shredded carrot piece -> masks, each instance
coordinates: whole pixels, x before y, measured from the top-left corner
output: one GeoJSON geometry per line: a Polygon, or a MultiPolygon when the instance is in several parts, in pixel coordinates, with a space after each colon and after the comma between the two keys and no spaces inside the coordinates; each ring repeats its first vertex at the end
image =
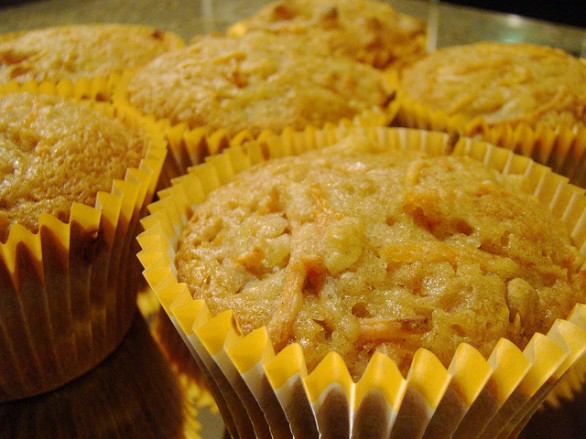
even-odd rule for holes
{"type": "Polygon", "coordinates": [[[267,327],[269,334],[274,346],[278,350],[285,346],[287,342],[291,337],[295,320],[303,305],[304,299],[303,292],[303,288],[307,274],[307,270],[304,264],[299,263],[295,264],[291,264],[287,267],[287,271],[284,289],[281,295],[279,303],[267,327]]]}
{"type": "Polygon", "coordinates": [[[394,340],[398,338],[402,338],[424,333],[430,331],[431,327],[431,315],[416,315],[411,317],[405,317],[393,319],[385,319],[377,317],[360,319],[360,331],[359,340],[394,340]]]}
{"type": "Polygon", "coordinates": [[[427,241],[423,241],[419,243],[405,243],[388,245],[381,250],[381,255],[390,263],[412,263],[418,261],[425,263],[435,263],[445,261],[452,265],[456,264],[459,255],[456,248],[440,242],[427,241]]]}

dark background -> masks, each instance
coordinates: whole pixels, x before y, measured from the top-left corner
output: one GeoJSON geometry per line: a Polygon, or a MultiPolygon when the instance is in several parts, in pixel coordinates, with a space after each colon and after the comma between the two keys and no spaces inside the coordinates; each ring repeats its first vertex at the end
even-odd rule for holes
{"type": "Polygon", "coordinates": [[[521,15],[557,23],[565,24],[582,27],[586,27],[586,0],[535,0],[531,1],[523,0],[496,1],[494,0],[447,0],[446,3],[456,4],[490,10],[521,15]]]}
{"type": "MultiPolygon", "coordinates": [[[[581,27],[586,27],[586,0],[516,0],[502,1],[490,0],[439,0],[442,2],[455,4],[502,12],[516,14],[562,24],[566,24],[581,27]]],[[[41,2],[44,0],[0,0],[0,7],[7,6],[16,5],[20,3],[28,3],[36,1],[41,2]]]]}

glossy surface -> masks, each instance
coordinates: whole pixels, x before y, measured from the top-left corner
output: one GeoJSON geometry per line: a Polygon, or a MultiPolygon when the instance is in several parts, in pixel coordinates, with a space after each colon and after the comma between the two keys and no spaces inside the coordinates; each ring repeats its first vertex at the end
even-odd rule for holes
{"type": "Polygon", "coordinates": [[[155,342],[144,319],[138,313],[127,336],[120,347],[99,366],[84,376],[53,392],[40,396],[12,402],[0,405],[0,438],[23,439],[46,438],[164,438],[196,438],[203,430],[194,417],[194,402],[200,394],[190,387],[185,380],[179,380],[155,342]]]}
{"type": "MultiPolygon", "coordinates": [[[[116,352],[92,372],[56,391],[39,397],[0,405],[0,438],[126,438],[221,438],[223,434],[222,424],[207,393],[185,377],[178,377],[177,366],[173,367],[155,340],[152,306],[148,312],[148,322],[138,314],[126,339],[116,352]]],[[[45,26],[81,22],[115,22],[151,25],[175,32],[188,41],[194,35],[216,30],[224,30],[232,23],[252,13],[267,0],[166,0],[162,1],[132,0],[121,2],[117,0],[48,0],[28,2],[15,6],[0,8],[0,29],[2,33],[45,26]]],[[[512,15],[500,14],[425,1],[396,0],[391,2],[397,10],[429,21],[430,41],[432,48],[484,40],[523,41],[559,47],[573,54],[586,56],[586,29],[555,25],[512,15]]],[[[583,415],[586,409],[586,392],[582,392],[573,402],[564,401],[560,408],[548,408],[537,413],[520,437],[529,438],[582,438],[586,427],[583,415]]]]}

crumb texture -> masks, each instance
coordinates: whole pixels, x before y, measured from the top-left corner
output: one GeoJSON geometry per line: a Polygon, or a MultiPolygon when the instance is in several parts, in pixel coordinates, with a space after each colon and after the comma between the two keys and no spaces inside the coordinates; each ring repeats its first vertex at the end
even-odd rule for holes
{"type": "Polygon", "coordinates": [[[487,356],[500,337],[508,337],[522,348],[536,331],[546,331],[557,317],[565,317],[576,302],[584,299],[584,276],[580,269],[583,260],[572,244],[565,226],[524,191],[519,177],[505,177],[471,159],[460,157],[426,157],[422,153],[382,151],[378,145],[360,137],[350,137],[332,148],[263,163],[238,175],[234,181],[212,192],[207,200],[196,208],[183,233],[176,258],[179,282],[186,282],[194,297],[205,298],[213,314],[232,308],[245,334],[265,324],[277,350],[293,342],[301,343],[310,369],[331,349],[341,353],[355,378],[360,375],[374,350],[389,354],[405,373],[417,348],[431,349],[447,366],[458,344],[467,341],[487,356]]]}
{"type": "Polygon", "coordinates": [[[50,80],[56,82],[62,79],[71,79],[101,77],[142,66],[160,54],[183,46],[182,40],[172,33],[143,26],[108,24],[82,25],[75,25],[54,27],[9,34],[0,37],[0,83],[50,80]]]}
{"type": "Polygon", "coordinates": [[[181,50],[162,55],[134,75],[127,88],[128,98],[131,104],[146,114],[151,114],[160,119],[168,119],[175,124],[183,122],[192,127],[204,126],[214,130],[223,129],[232,135],[246,129],[257,135],[264,128],[279,132],[288,127],[302,129],[309,125],[321,127],[328,122],[337,122],[344,118],[350,119],[363,112],[383,109],[393,91],[383,73],[369,66],[357,63],[345,58],[334,58],[318,46],[313,46],[310,40],[301,36],[287,35],[278,38],[263,32],[253,32],[240,38],[233,38],[207,35],[198,38],[190,45],[181,50]]]}
{"type": "Polygon", "coordinates": [[[269,3],[252,16],[233,25],[229,30],[229,34],[238,36],[250,31],[261,30],[277,34],[290,33],[307,36],[325,46],[333,54],[344,56],[372,65],[377,68],[386,68],[392,65],[397,66],[423,55],[425,50],[426,28],[424,21],[396,11],[389,2],[373,0],[279,0],[269,3]]]}
{"type": "Polygon", "coordinates": [[[119,121],[106,115],[84,103],[70,101],[57,97],[16,93],[0,97],[0,234],[4,240],[11,224],[18,223],[35,232],[37,226],[38,216],[42,213],[51,213],[64,221],[68,221],[70,205],[75,201],[93,206],[98,191],[111,191],[113,178],[123,179],[128,167],[139,165],[143,147],[140,137],[119,121]]]}
{"type": "Polygon", "coordinates": [[[532,125],[540,121],[554,127],[561,124],[570,125],[586,122],[586,64],[559,49],[520,43],[483,42],[474,44],[441,49],[418,61],[403,71],[401,89],[407,96],[433,109],[441,109],[452,115],[462,115],[468,119],[480,117],[490,124],[525,122],[532,125]]]}

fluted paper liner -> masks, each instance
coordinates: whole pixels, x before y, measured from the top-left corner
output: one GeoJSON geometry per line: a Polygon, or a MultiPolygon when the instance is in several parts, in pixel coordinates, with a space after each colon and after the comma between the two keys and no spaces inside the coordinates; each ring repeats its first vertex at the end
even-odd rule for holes
{"type": "MultiPolygon", "coordinates": [[[[245,142],[255,139],[262,139],[276,134],[270,130],[265,130],[256,135],[251,131],[246,129],[232,135],[223,129],[213,129],[208,126],[191,126],[186,122],[174,124],[166,118],[159,121],[165,128],[165,134],[168,141],[169,153],[161,177],[160,188],[169,186],[172,179],[186,173],[188,168],[194,165],[201,164],[208,156],[216,154],[229,147],[242,146],[245,142]]],[[[378,108],[363,112],[350,119],[342,119],[336,123],[328,122],[322,127],[316,128],[331,128],[337,125],[349,127],[354,126],[368,127],[387,126],[393,121],[399,108],[398,100],[392,95],[389,103],[383,108],[378,108]]],[[[115,105],[140,115],[147,116],[130,103],[126,91],[127,85],[132,77],[132,72],[126,72],[116,84],[112,93],[112,98],[115,105]]],[[[388,71],[386,79],[390,88],[395,90],[397,81],[396,72],[388,71]]],[[[316,127],[309,126],[307,130],[315,130],[316,127]]],[[[284,131],[290,130],[286,127],[284,131]]]]}
{"type": "MultiPolygon", "coordinates": [[[[53,74],[53,79],[19,81],[15,79],[6,83],[0,84],[0,92],[26,91],[43,94],[64,96],[79,99],[88,99],[102,101],[111,101],[113,90],[124,74],[119,68],[109,67],[108,73],[99,75],[91,71],[92,67],[88,66],[90,71],[76,70],[72,78],[66,78],[56,79],[64,74],[53,74]]],[[[0,41],[9,41],[27,35],[27,30],[9,32],[0,36],[0,41]]],[[[165,39],[169,38],[176,47],[182,47],[185,43],[180,36],[165,30],[165,39]]],[[[133,27],[147,30],[149,26],[131,25],[133,27]]],[[[68,57],[75,56],[69,52],[68,57]]],[[[156,27],[149,28],[154,32],[156,27]]],[[[59,60],[63,63],[68,60],[59,60]]],[[[109,38],[115,38],[111,34],[109,38]]],[[[31,56],[25,52],[25,56],[31,56]]],[[[101,50],[98,46],[97,50],[101,50]]]]}
{"type": "Polygon", "coordinates": [[[399,99],[400,103],[394,123],[396,126],[441,131],[449,133],[478,138],[493,144],[507,148],[514,152],[531,158],[537,162],[548,166],[555,172],[569,178],[571,183],[586,188],[586,174],[584,170],[586,166],[586,128],[584,124],[577,123],[573,126],[563,125],[555,127],[545,123],[530,124],[526,122],[507,123],[503,122],[492,124],[488,123],[480,117],[469,120],[460,115],[448,115],[444,110],[431,108],[410,98],[399,92],[399,99]]]}
{"type": "MultiPolygon", "coordinates": [[[[137,275],[129,275],[136,270],[134,240],[141,215],[152,198],[166,153],[166,143],[156,128],[143,121],[135,120],[119,112],[116,116],[139,129],[145,145],[145,153],[138,168],[128,168],[124,180],[113,180],[111,192],[98,192],[94,207],[73,202],[67,224],[48,214],[42,214],[39,218],[38,233],[33,233],[19,225],[11,226],[6,243],[0,243],[0,355],[0,402],[29,396],[52,390],[81,375],[105,358],[120,342],[130,325],[135,309],[137,275]]],[[[114,113],[111,107],[101,104],[100,108],[114,113]]]]}
{"type": "Polygon", "coordinates": [[[62,96],[80,99],[88,99],[102,101],[110,101],[112,97],[112,93],[115,86],[121,78],[121,74],[114,73],[108,76],[82,77],[74,80],[67,78],[62,79],[58,81],[44,80],[40,82],[30,81],[21,84],[15,81],[0,85],[0,92],[7,93],[19,91],[25,91],[33,93],[62,96]]]}
{"type": "Polygon", "coordinates": [[[577,304],[569,318],[557,320],[547,334],[535,334],[523,352],[508,339],[501,339],[487,359],[467,343],[460,345],[446,369],[430,351],[418,350],[406,377],[402,376],[396,364],[383,354],[374,353],[360,381],[353,381],[343,360],[333,351],[309,374],[300,345],[292,344],[275,354],[265,327],[243,336],[231,310],[213,317],[203,300],[193,300],[186,285],[177,282],[174,261],[179,236],[195,204],[205,199],[207,193],[230,180],[240,170],[267,158],[298,153],[335,142],[350,132],[359,132],[391,148],[421,149],[436,155],[454,154],[471,156],[504,173],[522,174],[541,203],[562,218],[581,252],[586,252],[586,198],[583,191],[546,167],[506,149],[476,140],[461,138],[456,141],[448,134],[399,128],[360,128],[338,127],[266,137],[265,142],[253,142],[245,149],[232,147],[174,180],[173,186],[159,193],[160,200],[150,206],[151,215],[142,222],[146,230],[138,238],[142,248],[139,258],[145,268],[144,275],[207,377],[231,437],[345,437],[362,438],[385,437],[505,437],[518,433],[561,378],[585,370],[580,364],[586,349],[586,304],[577,304]]]}

